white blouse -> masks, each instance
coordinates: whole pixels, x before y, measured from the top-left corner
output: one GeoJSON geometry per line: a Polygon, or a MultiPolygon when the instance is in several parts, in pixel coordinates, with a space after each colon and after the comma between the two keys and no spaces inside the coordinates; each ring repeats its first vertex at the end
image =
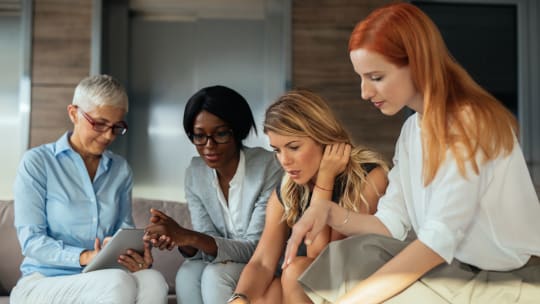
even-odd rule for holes
{"type": "Polygon", "coordinates": [[[466,180],[460,173],[452,154],[448,151],[444,162],[439,169],[434,179],[427,187],[423,187],[421,131],[417,113],[408,118],[403,127],[397,143],[393,169],[388,173],[390,182],[385,195],[381,198],[376,215],[385,225],[395,238],[403,240],[412,227],[420,241],[433,250],[449,263],[455,258],[464,263],[470,264],[482,269],[503,271],[515,269],[524,265],[532,255],[540,256],[540,204],[520,147],[517,141],[511,154],[507,156],[501,156],[480,166],[480,174],[476,175],[472,169],[468,167],[466,180]]]}
{"type": "Polygon", "coordinates": [[[215,187],[223,216],[227,232],[231,238],[235,239],[241,237],[242,233],[247,227],[237,227],[236,224],[242,223],[246,222],[241,219],[242,215],[242,211],[245,207],[243,205],[245,200],[242,198],[243,188],[242,189],[245,173],[245,159],[244,152],[240,150],[239,162],[235,174],[229,183],[229,187],[228,198],[225,198],[224,194],[219,184],[219,180],[215,168],[213,172],[214,177],[213,182],[213,186],[215,187]]]}

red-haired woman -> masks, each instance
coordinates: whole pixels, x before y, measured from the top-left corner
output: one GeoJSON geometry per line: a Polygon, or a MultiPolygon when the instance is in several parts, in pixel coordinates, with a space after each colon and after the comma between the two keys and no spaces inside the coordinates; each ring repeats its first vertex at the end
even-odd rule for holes
{"type": "Polygon", "coordinates": [[[463,68],[451,57],[436,26],[420,9],[408,3],[396,3],[374,11],[354,29],[349,42],[350,57],[354,68],[361,79],[362,98],[373,103],[384,115],[393,115],[406,106],[416,112],[405,122],[398,140],[387,191],[380,200],[376,215],[352,213],[327,200],[314,201],[294,228],[287,250],[285,266],[295,257],[297,247],[303,238],[308,245],[326,224],[342,234],[355,237],[332,243],[299,279],[314,302],[325,300],[334,303],[379,303],[387,300],[404,303],[534,303],[540,298],[540,289],[540,206],[517,137],[516,119],[491,95],[479,86],[463,68]],[[404,241],[411,231],[418,236],[411,241],[404,241]]]}

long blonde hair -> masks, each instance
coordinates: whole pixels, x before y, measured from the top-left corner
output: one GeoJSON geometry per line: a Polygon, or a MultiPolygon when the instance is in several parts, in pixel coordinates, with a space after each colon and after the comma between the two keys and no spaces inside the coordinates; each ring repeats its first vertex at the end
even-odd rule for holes
{"type": "Polygon", "coordinates": [[[407,3],[394,3],[377,9],[355,27],[350,37],[349,52],[361,48],[380,54],[398,67],[409,66],[414,84],[422,95],[424,103],[422,125],[424,175],[424,185],[430,185],[446,156],[446,152],[449,148],[456,160],[461,175],[466,178],[466,165],[469,161],[475,173],[480,173],[476,156],[480,156],[479,162],[491,160],[502,154],[507,155],[512,151],[518,130],[515,117],[495,98],[476,83],[463,67],[458,64],[450,54],[439,31],[430,18],[414,5],[407,3]]]}
{"type": "MultiPolygon", "coordinates": [[[[264,133],[272,132],[283,136],[308,137],[323,146],[336,143],[347,143],[353,145],[350,136],[338,121],[325,101],[314,93],[304,90],[298,90],[289,92],[282,96],[267,109],[265,114],[264,133]]],[[[387,166],[379,154],[363,147],[353,146],[350,159],[343,173],[337,177],[337,184],[343,185],[343,194],[340,200],[339,205],[356,212],[370,212],[368,203],[362,193],[368,183],[366,179],[367,173],[361,164],[375,164],[387,170],[387,166]]],[[[309,202],[310,190],[308,185],[298,185],[286,175],[282,180],[280,192],[285,211],[283,218],[291,227],[307,207],[309,202]]],[[[376,191],[375,185],[371,185],[376,191]]]]}

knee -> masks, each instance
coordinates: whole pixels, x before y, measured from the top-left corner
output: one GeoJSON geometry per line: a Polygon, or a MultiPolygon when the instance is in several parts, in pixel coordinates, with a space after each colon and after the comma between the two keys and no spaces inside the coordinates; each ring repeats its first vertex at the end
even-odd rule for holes
{"type": "Polygon", "coordinates": [[[388,250],[394,246],[391,245],[400,241],[394,239],[386,236],[374,234],[369,234],[347,238],[343,240],[329,243],[329,255],[335,255],[340,256],[345,252],[349,252],[349,254],[345,256],[346,259],[357,260],[360,256],[363,263],[374,264],[384,263],[393,257],[392,250],[388,250]]]}
{"type": "Polygon", "coordinates": [[[363,235],[350,237],[342,240],[331,242],[328,247],[330,251],[342,251],[351,249],[351,245],[357,250],[359,250],[363,253],[376,253],[382,249],[380,245],[381,244],[380,239],[382,236],[374,234],[363,235]]]}
{"type": "Polygon", "coordinates": [[[233,263],[217,263],[213,264],[208,264],[203,271],[201,278],[201,290],[211,290],[211,292],[203,293],[202,296],[205,303],[224,303],[230,296],[236,287],[241,270],[241,265],[233,263]]]}
{"type": "Polygon", "coordinates": [[[281,284],[283,287],[283,289],[287,289],[287,287],[293,287],[298,283],[298,279],[304,272],[309,266],[313,260],[313,259],[305,257],[296,257],[283,271],[281,277],[281,284]]]}
{"type": "Polygon", "coordinates": [[[137,272],[137,275],[140,281],[140,288],[148,289],[149,290],[156,294],[163,295],[168,295],[168,284],[165,279],[163,275],[158,271],[153,269],[147,269],[143,270],[137,272]]]}
{"type": "Polygon", "coordinates": [[[186,293],[194,292],[193,289],[200,289],[201,275],[206,263],[205,263],[200,260],[185,260],[180,267],[176,275],[175,282],[175,286],[177,295],[181,294],[186,293]]]}
{"type": "Polygon", "coordinates": [[[234,278],[230,277],[228,272],[226,270],[225,264],[219,263],[214,264],[208,264],[205,268],[202,274],[201,279],[202,284],[206,285],[207,287],[214,286],[214,288],[228,281],[234,280],[234,278]]]}
{"type": "Polygon", "coordinates": [[[123,270],[117,269],[109,269],[107,275],[107,280],[104,280],[103,285],[102,291],[100,296],[104,298],[109,299],[113,303],[134,303],[137,297],[137,283],[133,277],[130,274],[123,270]]]}

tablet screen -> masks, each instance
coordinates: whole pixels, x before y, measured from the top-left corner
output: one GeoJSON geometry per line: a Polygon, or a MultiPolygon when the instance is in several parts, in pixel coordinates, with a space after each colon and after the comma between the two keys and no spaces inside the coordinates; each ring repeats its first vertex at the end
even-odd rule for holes
{"type": "Polygon", "coordinates": [[[127,249],[131,249],[140,253],[144,253],[144,244],[142,239],[144,234],[144,229],[128,228],[124,228],[117,231],[109,241],[81,272],[85,273],[91,271],[110,268],[118,268],[125,269],[122,265],[117,262],[119,256],[125,253],[127,249]]]}

